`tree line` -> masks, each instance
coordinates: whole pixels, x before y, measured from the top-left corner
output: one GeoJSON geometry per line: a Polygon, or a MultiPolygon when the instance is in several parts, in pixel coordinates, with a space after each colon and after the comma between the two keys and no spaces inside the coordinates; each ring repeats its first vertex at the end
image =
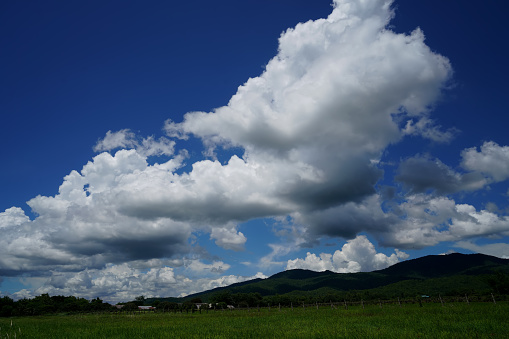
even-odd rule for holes
{"type": "Polygon", "coordinates": [[[82,298],[71,296],[50,296],[47,294],[43,294],[30,299],[25,298],[15,301],[11,298],[6,296],[0,298],[0,317],[21,316],[32,316],[62,313],[83,313],[109,311],[115,308],[108,303],[103,302],[100,298],[89,300],[82,298]]]}

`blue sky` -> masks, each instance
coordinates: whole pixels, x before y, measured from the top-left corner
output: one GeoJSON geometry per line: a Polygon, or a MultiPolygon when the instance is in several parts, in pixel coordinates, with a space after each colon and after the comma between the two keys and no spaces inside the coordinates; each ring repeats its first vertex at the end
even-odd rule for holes
{"type": "Polygon", "coordinates": [[[138,296],[179,296],[295,268],[349,272],[377,270],[406,259],[452,251],[509,257],[509,221],[508,214],[509,142],[506,131],[508,54],[504,41],[509,32],[504,20],[508,5],[500,1],[409,1],[353,0],[197,1],[191,3],[116,1],[76,3],[62,1],[1,3],[0,8],[0,96],[1,128],[0,205],[0,294],[15,298],[30,297],[44,293],[102,298],[110,302],[125,301],[138,296]]]}

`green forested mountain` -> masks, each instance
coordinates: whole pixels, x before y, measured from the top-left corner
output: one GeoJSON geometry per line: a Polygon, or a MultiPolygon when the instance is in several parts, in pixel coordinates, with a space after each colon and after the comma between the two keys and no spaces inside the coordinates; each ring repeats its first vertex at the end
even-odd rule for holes
{"type": "Polygon", "coordinates": [[[404,261],[379,271],[384,274],[417,278],[421,279],[442,277],[454,275],[474,275],[490,273],[495,269],[508,269],[509,259],[503,259],[492,256],[480,254],[471,254],[469,255],[456,253],[445,255],[432,255],[416,259],[404,261]]]}
{"type": "Polygon", "coordinates": [[[218,295],[257,294],[261,297],[280,296],[307,298],[315,299],[336,297],[341,298],[357,296],[364,298],[374,297],[381,298],[412,297],[423,294],[459,295],[470,294],[509,293],[509,260],[481,254],[462,254],[456,253],[447,255],[433,255],[398,263],[385,269],[371,272],[348,273],[320,272],[298,269],[281,272],[266,279],[257,279],[191,295],[181,299],[171,298],[171,301],[184,301],[198,298],[206,302],[212,300],[218,295]]]}

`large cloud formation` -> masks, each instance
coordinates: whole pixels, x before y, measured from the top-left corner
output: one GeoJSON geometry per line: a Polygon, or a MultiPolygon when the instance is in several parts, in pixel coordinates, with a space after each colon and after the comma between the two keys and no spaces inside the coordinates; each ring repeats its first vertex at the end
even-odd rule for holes
{"type": "Polygon", "coordinates": [[[194,234],[209,234],[216,245],[228,250],[241,251],[248,238],[238,229],[239,224],[257,218],[286,218],[301,230],[298,245],[309,244],[324,236],[354,239],[333,255],[289,261],[287,267],[323,268],[343,271],[382,268],[406,257],[402,251],[390,256],[378,254],[366,237],[356,237],[359,232],[369,232],[383,245],[403,248],[428,246],[443,241],[460,241],[468,237],[507,232],[509,221],[487,211],[477,211],[470,205],[458,205],[450,198],[438,195],[482,188],[491,182],[509,178],[507,149],[492,143],[485,144],[478,153],[476,149],[464,150],[462,167],[469,173],[458,174],[439,161],[417,156],[401,163],[398,179],[410,192],[402,201],[387,201],[374,187],[384,174],[379,165],[384,149],[411,134],[436,141],[449,141],[453,132],[439,130],[430,117],[430,109],[453,74],[448,59],[433,52],[424,42],[424,34],[418,28],[410,34],[398,34],[387,28],[392,17],[391,0],[335,0],[333,12],[327,18],[299,24],[280,35],[278,54],[268,62],[263,73],[240,86],[227,105],[210,112],[189,112],[181,122],[165,121],[166,138],[139,138],[128,129],[109,133],[93,147],[99,153],[79,171],[73,171],[65,177],[57,195],[51,197],[37,196],[27,203],[38,217],[31,221],[20,208],[13,207],[0,214],[0,276],[48,277],[37,291],[95,294],[114,300],[128,299],[142,292],[159,290],[172,295],[186,293],[246,279],[245,277],[217,276],[229,268],[229,264],[205,264],[191,241],[194,234]],[[190,170],[184,169],[187,153],[183,147],[191,136],[202,140],[207,158],[193,163],[190,170]],[[206,280],[176,276],[173,269],[194,266],[215,268],[206,280]],[[243,154],[234,155],[224,164],[215,155],[227,148],[241,149],[243,154]],[[154,156],[171,157],[159,164],[147,159],[154,156]],[[195,264],[186,266],[182,258],[188,256],[195,264]]]}

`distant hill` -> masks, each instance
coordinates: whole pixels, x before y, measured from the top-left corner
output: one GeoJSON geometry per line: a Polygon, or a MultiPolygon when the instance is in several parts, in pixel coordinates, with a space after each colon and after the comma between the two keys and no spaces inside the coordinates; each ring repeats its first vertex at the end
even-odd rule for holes
{"type": "Polygon", "coordinates": [[[509,259],[502,259],[497,257],[481,254],[467,254],[453,253],[446,255],[432,255],[401,262],[382,270],[378,271],[384,274],[396,276],[402,276],[422,279],[427,278],[434,278],[461,274],[462,275],[474,275],[490,273],[495,269],[509,266],[509,259]]]}
{"type": "MultiPolygon", "coordinates": [[[[401,262],[381,270],[370,272],[349,273],[319,272],[297,269],[280,272],[266,279],[256,279],[194,294],[177,300],[185,301],[195,298],[200,298],[204,301],[208,301],[214,294],[227,291],[232,294],[241,293],[258,293],[262,296],[283,295],[287,294],[296,295],[316,295],[355,291],[369,291],[389,297],[395,295],[429,293],[437,292],[443,294],[480,293],[492,290],[487,277],[497,272],[504,272],[509,275],[509,260],[481,254],[463,254],[456,253],[445,255],[432,255],[401,262]]],[[[176,297],[163,300],[177,301],[176,297]]]]}

